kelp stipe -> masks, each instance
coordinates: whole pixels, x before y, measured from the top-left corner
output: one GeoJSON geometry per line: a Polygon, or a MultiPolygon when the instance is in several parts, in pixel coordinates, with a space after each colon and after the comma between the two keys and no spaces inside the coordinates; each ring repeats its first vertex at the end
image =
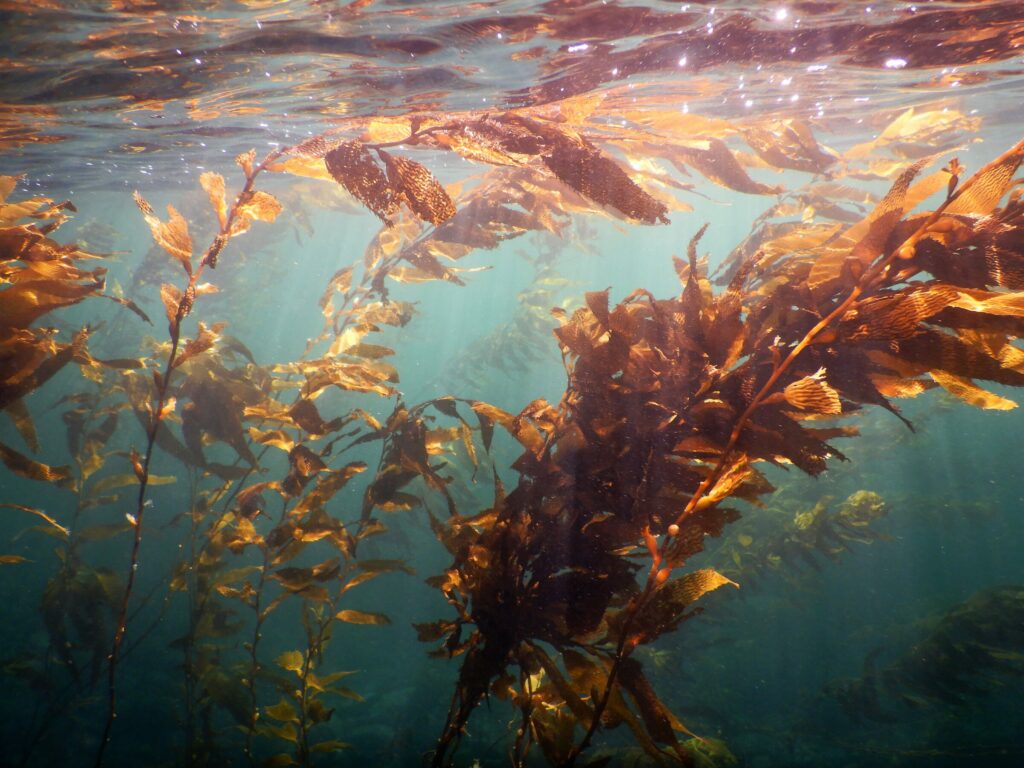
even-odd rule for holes
{"type": "Polygon", "coordinates": [[[128,612],[139,564],[139,555],[150,474],[149,469],[163,420],[174,410],[175,400],[168,395],[172,374],[187,360],[207,350],[216,342],[217,332],[200,322],[196,338],[188,340],[181,346],[182,323],[191,312],[196,298],[203,293],[204,286],[198,282],[206,268],[215,268],[219,257],[230,238],[247,230],[254,220],[273,221],[281,207],[271,195],[254,189],[255,179],[262,170],[279,155],[280,151],[271,152],[260,164],[254,166],[256,152],[250,151],[235,159],[247,178],[243,188],[230,208],[226,203],[224,178],[213,172],[204,173],[200,180],[218,216],[219,232],[203,255],[197,268],[192,265],[193,246],[187,223],[173,207],[168,206],[169,220],[164,222],[157,218],[148,203],[136,192],[135,199],[152,231],[154,240],[181,264],[187,278],[184,291],[169,283],[161,286],[161,296],[166,310],[171,347],[162,373],[153,371],[153,390],[135,403],[138,415],[144,426],[146,443],[142,454],[132,449],[130,458],[133,471],[139,483],[136,511],[127,518],[134,531],[126,583],[119,606],[108,663],[107,714],[94,764],[101,767],[117,713],[117,668],[128,621],[128,612]]]}

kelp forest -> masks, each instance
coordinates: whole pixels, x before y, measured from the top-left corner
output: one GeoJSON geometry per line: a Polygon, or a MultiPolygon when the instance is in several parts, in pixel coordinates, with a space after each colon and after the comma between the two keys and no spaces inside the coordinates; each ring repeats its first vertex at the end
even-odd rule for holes
{"type": "Polygon", "coordinates": [[[3,593],[1,766],[579,766],[1013,766],[1024,757],[1020,700],[1024,653],[1024,574],[1019,569],[1019,417],[1013,413],[1024,378],[1024,139],[1017,123],[989,132],[985,115],[949,99],[872,107],[856,129],[795,112],[691,110],[666,83],[620,82],[476,106],[338,110],[314,130],[189,159],[172,180],[124,174],[96,195],[63,171],[60,139],[48,143],[0,103],[0,335],[0,577],[3,593]]]}

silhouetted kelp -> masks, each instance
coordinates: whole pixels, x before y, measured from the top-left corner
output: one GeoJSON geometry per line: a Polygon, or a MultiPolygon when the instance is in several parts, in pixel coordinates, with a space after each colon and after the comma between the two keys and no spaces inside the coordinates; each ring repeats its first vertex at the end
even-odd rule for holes
{"type": "MultiPolygon", "coordinates": [[[[264,765],[304,765],[348,745],[314,730],[333,718],[330,695],[359,700],[359,693],[338,683],[350,672],[322,668],[336,624],[388,624],[385,614],[347,606],[348,591],[382,574],[410,570],[402,561],[365,557],[360,544],[386,530],[378,515],[422,508],[453,561],[430,581],[455,611],[452,617],[416,626],[421,640],[440,643],[436,655],[462,658],[458,680],[432,762],[448,766],[477,704],[490,694],[511,704],[522,719],[510,752],[513,765],[524,765],[534,744],[552,765],[575,765],[600,730],[625,726],[655,764],[699,764],[709,750],[660,700],[635,653],[699,613],[701,596],[735,582],[715,569],[681,570],[740,513],[727,500],[759,503],[773,488],[755,464],[792,465],[815,476],[840,452],[829,441],[857,433],[840,419],[873,404],[897,412],[891,398],[916,395],[937,384],[977,406],[1003,408],[1009,401],[979,388],[974,379],[1021,386],[1022,285],[1021,194],[1012,189],[1024,143],[966,179],[958,161],[914,183],[931,157],[908,163],[901,147],[921,129],[939,142],[953,142],[974,123],[957,113],[922,121],[910,110],[877,139],[842,156],[822,146],[799,120],[746,128],[669,110],[637,109],[615,123],[606,118],[623,105],[588,97],[533,111],[367,120],[271,153],[259,163],[252,151],[238,157],[245,184],[230,204],[223,177],[209,171],[200,177],[218,221],[213,241],[195,264],[188,222],[172,207],[163,221],[138,193],[136,199],[156,242],[182,271],[181,284],[160,286],[170,339],[139,359],[97,360],[85,350],[86,330],[64,345],[31,325],[46,312],[103,292],[102,273],[73,265],[86,254],[46,238],[54,222],[3,229],[4,307],[25,307],[1,320],[4,406],[30,446],[35,432],[21,399],[73,360],[96,387],[69,395],[66,422],[75,468],[51,467],[5,447],[2,460],[15,472],[71,488],[79,498],[71,526],[26,506],[66,543],[60,571],[42,599],[47,630],[76,696],[86,695],[108,649],[107,715],[96,763],[101,764],[117,711],[117,668],[128,652],[134,590],[149,486],[167,480],[149,472],[157,448],[184,464],[188,482],[186,543],[168,586],[187,600],[187,627],[172,646],[181,650],[186,765],[222,765],[233,743],[217,723],[229,716],[244,734],[244,757],[255,765],[258,738],[280,746],[264,765]],[[475,398],[438,397],[416,405],[402,402],[391,347],[369,341],[382,329],[407,325],[415,307],[390,299],[386,280],[464,282],[458,259],[531,231],[563,232],[572,213],[600,214],[654,225],[687,205],[673,195],[690,189],[658,165],[659,159],[745,194],[776,194],[780,188],[749,177],[750,158],[727,144],[741,136],[764,164],[819,174],[896,178],[890,190],[866,216],[867,200],[830,181],[781,200],[774,213],[803,219],[779,229],[764,221],[726,263],[717,294],[698,251],[701,229],[676,267],[682,290],[669,299],[640,288],[613,306],[609,291],[588,292],[576,312],[554,311],[568,385],[557,407],[538,399],[515,415],[475,398]],[[264,367],[221,323],[198,321],[191,337],[184,327],[229,241],[257,221],[273,221],[282,209],[276,197],[254,186],[269,170],[336,182],[385,222],[361,261],[333,274],[320,301],[324,328],[297,360],[264,367]],[[446,149],[493,167],[474,186],[446,188],[406,150],[446,149]],[[132,532],[129,565],[124,583],[81,557],[81,543],[132,532]],[[302,634],[269,666],[260,640],[286,600],[298,607],[302,634]],[[494,504],[463,514],[451,489],[454,474],[493,479],[494,504]],[[497,426],[520,445],[516,485],[508,493],[489,455],[497,426]],[[113,506],[122,487],[138,490],[125,523],[79,524],[78,511],[113,506]],[[105,450],[123,412],[130,410],[142,426],[144,449],[105,450]],[[369,467],[362,457],[371,445],[381,451],[356,508],[337,510],[339,493],[369,467]],[[359,396],[396,398],[383,419],[359,405],[359,396]],[[935,194],[945,196],[930,214],[912,211],[935,194]],[[429,498],[443,498],[447,515],[434,515],[429,498]],[[343,407],[325,395],[336,389],[347,395],[343,407]],[[102,472],[113,459],[131,472],[102,472]]],[[[802,530],[827,534],[824,517],[812,515],[802,530]]]]}
{"type": "Polygon", "coordinates": [[[835,697],[849,716],[858,721],[890,721],[901,705],[919,708],[944,706],[963,707],[997,689],[1007,676],[1018,676],[1024,672],[1024,589],[1007,586],[983,590],[932,621],[923,639],[886,667],[879,669],[877,661],[883,649],[874,650],[865,661],[865,674],[857,680],[837,682],[829,686],[830,695],[835,697]]]}

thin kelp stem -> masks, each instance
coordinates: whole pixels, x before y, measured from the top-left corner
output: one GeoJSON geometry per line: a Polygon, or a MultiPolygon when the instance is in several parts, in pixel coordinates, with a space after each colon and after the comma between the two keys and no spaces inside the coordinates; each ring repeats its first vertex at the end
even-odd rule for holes
{"type": "Polygon", "coordinates": [[[98,768],[102,766],[114,722],[117,716],[117,692],[116,679],[122,644],[126,633],[129,606],[137,575],[151,464],[158,434],[169,398],[170,382],[179,353],[182,323],[191,309],[199,279],[207,266],[215,269],[217,258],[231,236],[232,228],[242,206],[251,197],[256,177],[286,150],[278,149],[268,154],[261,163],[246,174],[246,182],[230,209],[217,235],[206,251],[198,267],[190,274],[188,283],[169,326],[171,345],[162,376],[154,377],[156,388],[155,408],[150,412],[146,433],[146,449],[140,460],[134,456],[133,464],[139,483],[135,514],[132,520],[133,538],[127,577],[121,600],[110,653],[108,659],[108,700],[107,713],[94,765],[98,768]]]}
{"type": "MultiPolygon", "coordinates": [[[[255,590],[253,608],[255,616],[255,623],[251,640],[248,646],[249,656],[249,671],[246,682],[246,686],[249,696],[249,723],[246,730],[245,745],[245,757],[253,767],[256,763],[253,751],[253,744],[259,715],[257,689],[257,678],[261,670],[258,653],[264,623],[269,614],[264,610],[263,599],[267,583],[267,575],[270,570],[272,557],[270,547],[264,544],[262,551],[263,558],[255,590]]],[[[278,525],[287,518],[288,504],[284,499],[278,521],[278,525]]]]}
{"type": "Polygon", "coordinates": [[[890,272],[890,268],[897,259],[912,257],[917,245],[954,201],[959,199],[991,170],[1024,153],[1023,140],[973,175],[943,201],[905,241],[862,273],[849,294],[824,317],[815,324],[777,365],[734,424],[727,442],[713,468],[699,485],[682,511],[678,514],[653,555],[653,562],[642,590],[628,605],[611,667],[602,693],[595,705],[592,719],[583,739],[575,746],[562,764],[563,768],[571,768],[592,740],[610,700],[621,665],[639,643],[639,638],[630,637],[630,632],[640,611],[675,567],[682,565],[673,531],[696,511],[701,502],[722,476],[752,415],[772,393],[779,381],[805,350],[819,338],[823,332],[843,317],[851,307],[865,292],[874,289],[890,272]]]}

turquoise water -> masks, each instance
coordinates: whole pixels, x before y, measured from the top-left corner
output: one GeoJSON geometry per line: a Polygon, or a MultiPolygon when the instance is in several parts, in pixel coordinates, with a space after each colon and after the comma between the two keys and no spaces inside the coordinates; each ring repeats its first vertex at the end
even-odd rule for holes
{"type": "MultiPolygon", "coordinates": [[[[699,421],[712,453],[579,434],[596,461],[574,463],[573,424],[631,432],[660,387],[625,407],[616,398],[623,371],[601,380],[609,424],[583,413],[580,352],[553,331],[607,287],[612,309],[639,288],[664,301],[685,290],[687,242],[707,223],[698,251],[723,273],[767,212],[799,233],[863,220],[913,160],[931,158],[925,177],[958,157],[965,181],[1020,140],[1022,10],[1014,3],[752,3],[476,2],[0,4],[5,75],[0,80],[0,174],[12,177],[6,204],[42,197],[76,208],[29,218],[0,207],[0,447],[0,674],[0,765],[219,766],[611,765],[786,766],[1019,766],[1023,754],[1024,586],[1020,410],[999,398],[1020,400],[1018,317],[1009,310],[960,336],[1003,353],[997,374],[975,376],[991,408],[971,408],[939,363],[890,375],[929,391],[892,401],[909,424],[845,386],[840,362],[823,374],[842,396],[842,417],[801,424],[857,426],[812,478],[785,454],[736,443],[775,490],[720,500],[740,515],[675,565],[672,577],[712,568],[723,577],[674,628],[629,647],[671,723],[650,715],[635,688],[613,687],[600,729],[586,726],[605,685],[572,678],[573,653],[614,662],[622,617],[654,575],[644,529],[666,546],[697,482],[665,509],[630,472],[635,454],[660,452],[710,473],[734,423],[699,421]],[[232,158],[252,147],[305,165],[258,171],[254,187],[280,201],[280,212],[233,236],[197,282],[213,284],[179,320],[182,343],[173,350],[160,284],[185,287],[189,277],[132,200],[137,189],[164,223],[173,204],[188,223],[193,274],[221,228],[199,175],[222,174],[229,209],[247,179],[232,158]],[[559,515],[603,515],[566,538],[565,550],[608,549],[600,565],[557,559],[551,533],[504,550],[484,513],[495,506],[535,533],[559,515]],[[547,613],[520,608],[574,568],[600,584],[629,576],[584,633],[558,624],[596,598],[572,585],[547,613]],[[409,159],[445,188],[456,212],[447,226],[405,173],[387,164],[409,159]],[[106,268],[82,300],[33,314],[20,297],[27,284],[37,305],[88,280],[53,267],[106,268]],[[331,171],[347,140],[371,149],[372,191],[360,193],[356,170],[331,171]],[[481,692],[466,693],[485,641],[516,638],[481,692]],[[484,573],[525,562],[517,597],[463,586],[484,573]],[[34,258],[13,249],[28,227],[84,251],[34,258]],[[89,342],[50,377],[39,368],[86,326],[89,342]],[[167,377],[167,359],[202,337],[200,322],[217,337],[167,377]],[[609,546],[600,525],[628,518],[628,547],[609,546]],[[577,693],[557,688],[537,649],[551,654],[577,693]],[[283,411],[299,402],[315,404],[320,428],[283,411]],[[528,406],[541,398],[559,411],[552,429],[528,406]],[[352,282],[323,301],[333,275],[352,265],[352,282]],[[400,198],[382,218],[367,210],[386,190],[400,198]],[[403,247],[374,262],[374,248],[399,232],[403,247]],[[528,421],[541,429],[540,446],[515,433],[528,421]],[[665,224],[623,201],[664,208],[665,224]],[[339,378],[315,387],[314,361],[339,378]],[[603,482],[616,500],[588,509],[603,482]],[[326,481],[348,465],[353,477],[330,490],[326,481]],[[759,152],[756,130],[774,131],[775,143],[759,152]],[[157,428],[146,413],[167,406],[157,428]],[[451,716],[469,698],[463,723],[451,716]]],[[[1015,295],[1020,219],[1005,219],[997,247],[1002,271],[983,286],[1015,295]]],[[[790,349],[814,323],[796,315],[809,294],[796,292],[774,320],[790,349]]],[[[684,381],[726,374],[767,353],[769,334],[729,365],[692,368],[684,381]]],[[[978,233],[1011,204],[1008,183],[997,209],[960,211],[962,232],[978,233]]],[[[751,282],[740,324],[755,327],[754,307],[778,285],[751,282]]],[[[943,177],[916,210],[933,211],[954,193],[943,177]]],[[[871,265],[894,255],[910,230],[887,233],[871,265]]],[[[923,267],[902,288],[949,279],[923,267]]],[[[899,339],[871,349],[911,359],[899,339]]],[[[681,312],[669,327],[695,334],[681,312]]]]}

